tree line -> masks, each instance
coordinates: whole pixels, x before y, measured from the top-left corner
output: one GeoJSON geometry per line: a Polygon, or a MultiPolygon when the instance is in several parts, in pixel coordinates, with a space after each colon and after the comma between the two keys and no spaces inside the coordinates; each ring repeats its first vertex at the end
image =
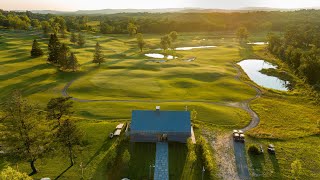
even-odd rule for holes
{"type": "Polygon", "coordinates": [[[72,117],[73,113],[73,103],[69,97],[64,97],[52,98],[47,104],[46,108],[42,108],[36,104],[24,99],[19,91],[14,91],[10,96],[1,103],[1,115],[0,119],[1,137],[0,141],[3,148],[5,158],[10,162],[14,164],[21,162],[28,162],[32,171],[29,175],[32,175],[38,172],[35,163],[38,160],[60,151],[68,157],[70,161],[70,166],[73,166],[76,152],[79,147],[84,146],[83,139],[83,134],[77,126],[72,117]]]}
{"type": "Polygon", "coordinates": [[[5,28],[22,29],[42,29],[46,33],[61,33],[84,30],[93,31],[100,31],[101,33],[108,34],[114,33],[119,34],[131,33],[131,30],[142,33],[168,33],[174,30],[181,32],[200,32],[223,31],[234,31],[240,27],[246,27],[250,32],[273,31],[284,31],[286,27],[296,24],[300,24],[311,23],[314,25],[320,25],[320,10],[303,10],[288,12],[282,12],[278,11],[270,12],[248,12],[244,13],[234,12],[227,13],[213,12],[185,13],[125,13],[106,15],[92,15],[88,16],[80,15],[67,15],[61,16],[50,14],[37,14],[29,11],[25,12],[16,12],[0,10],[0,26],[5,28]],[[87,22],[99,22],[97,26],[91,25],[87,22]]]}
{"type": "Polygon", "coordinates": [[[316,90],[320,91],[320,48],[320,26],[314,26],[311,24],[306,24],[304,25],[300,25],[292,26],[287,29],[283,35],[269,34],[267,37],[269,43],[268,48],[269,51],[280,59],[285,63],[292,69],[294,73],[305,80],[309,84],[313,86],[316,90]]]}

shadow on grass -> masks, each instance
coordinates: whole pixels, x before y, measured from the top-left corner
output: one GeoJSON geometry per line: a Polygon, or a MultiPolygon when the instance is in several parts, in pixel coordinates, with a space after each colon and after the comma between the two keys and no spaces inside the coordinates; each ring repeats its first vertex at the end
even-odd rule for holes
{"type": "Polygon", "coordinates": [[[47,69],[49,65],[47,64],[40,64],[38,65],[24,69],[19,70],[12,73],[5,74],[0,76],[0,81],[6,80],[20,76],[26,74],[36,71],[45,69],[46,67],[47,69]]]}
{"type": "Polygon", "coordinates": [[[263,166],[265,166],[262,164],[265,164],[265,158],[264,154],[256,155],[249,153],[248,153],[250,161],[251,161],[252,166],[254,173],[256,176],[260,176],[262,175],[264,170],[263,166]]]}
{"type": "Polygon", "coordinates": [[[55,178],[53,179],[56,180],[60,178],[60,177],[72,167],[72,165],[71,165],[68,167],[61,173],[55,178]]]}
{"type": "Polygon", "coordinates": [[[107,150],[108,150],[110,143],[111,143],[115,142],[113,140],[111,141],[108,136],[104,141],[102,145],[89,160],[86,164],[85,167],[89,165],[95,158],[96,157],[102,152],[106,151],[107,150]]]}
{"type": "Polygon", "coordinates": [[[276,156],[275,154],[273,155],[274,154],[269,154],[269,157],[272,163],[273,168],[276,175],[280,176],[279,178],[281,178],[281,173],[280,167],[276,156]]]}

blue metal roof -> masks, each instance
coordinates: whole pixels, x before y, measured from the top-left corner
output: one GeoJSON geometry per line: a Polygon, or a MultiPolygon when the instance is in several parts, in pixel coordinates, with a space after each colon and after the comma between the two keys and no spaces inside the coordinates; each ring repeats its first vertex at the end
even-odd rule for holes
{"type": "Polygon", "coordinates": [[[131,131],[135,131],[156,132],[191,132],[190,112],[188,111],[164,111],[158,110],[160,111],[154,110],[155,111],[147,110],[133,110],[132,112],[131,131]]]}

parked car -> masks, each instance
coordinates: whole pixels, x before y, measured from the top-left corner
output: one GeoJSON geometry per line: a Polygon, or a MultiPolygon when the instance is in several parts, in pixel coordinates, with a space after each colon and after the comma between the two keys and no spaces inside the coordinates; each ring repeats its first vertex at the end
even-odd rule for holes
{"type": "Polygon", "coordinates": [[[271,154],[275,154],[275,148],[273,144],[269,144],[268,147],[268,152],[271,154]]]}
{"type": "Polygon", "coordinates": [[[242,130],[233,130],[233,139],[236,141],[245,142],[245,136],[242,130]]]}

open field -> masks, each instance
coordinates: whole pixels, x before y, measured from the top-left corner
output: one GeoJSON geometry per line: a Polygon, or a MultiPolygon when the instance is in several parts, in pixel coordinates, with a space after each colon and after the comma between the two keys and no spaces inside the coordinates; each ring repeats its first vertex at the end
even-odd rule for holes
{"type": "MultiPolygon", "coordinates": [[[[264,46],[240,47],[233,33],[187,33],[180,35],[176,47],[206,45],[213,45],[218,47],[210,49],[197,49],[190,51],[182,51],[170,52],[180,58],[164,63],[147,62],[153,58],[146,58],[136,47],[135,40],[127,35],[106,35],[85,33],[87,42],[84,48],[80,48],[70,43],[68,39],[62,39],[76,54],[81,66],[78,72],[63,72],[46,63],[47,56],[31,59],[30,51],[33,38],[38,39],[43,50],[47,51],[48,38],[43,37],[41,33],[36,32],[10,31],[0,31],[3,36],[0,45],[0,99],[5,98],[13,89],[20,89],[24,96],[44,107],[50,98],[61,96],[63,89],[68,82],[74,81],[67,91],[70,96],[84,100],[98,100],[90,102],[81,102],[75,101],[74,106],[76,118],[81,128],[85,133],[89,144],[76,160],[77,164],[63,174],[62,179],[79,179],[81,170],[79,166],[80,162],[88,163],[88,167],[84,172],[86,177],[94,175],[98,179],[117,177],[121,174],[110,174],[100,165],[112,143],[107,137],[117,123],[111,120],[125,121],[131,119],[131,109],[152,109],[159,104],[163,110],[184,110],[187,105],[189,110],[194,109],[198,112],[196,122],[200,122],[224,132],[245,127],[250,121],[249,115],[241,109],[224,106],[223,103],[244,101],[251,98],[256,94],[254,89],[235,78],[237,71],[231,63],[247,58],[262,58],[276,63],[280,61],[265,55],[264,46]],[[98,40],[102,46],[106,57],[106,62],[99,67],[91,63],[95,44],[98,40]],[[196,61],[186,62],[182,60],[191,57],[196,57],[196,61]]],[[[292,92],[279,92],[263,89],[262,98],[255,100],[251,106],[259,115],[261,122],[258,127],[248,132],[250,136],[249,143],[260,143],[266,145],[270,142],[274,143],[277,149],[277,155],[275,160],[266,154],[262,157],[247,156],[252,165],[251,172],[254,177],[261,178],[282,178],[287,179],[290,175],[290,165],[293,160],[300,159],[304,170],[303,178],[314,179],[319,178],[320,157],[319,146],[319,120],[320,114],[319,107],[314,105],[307,99],[302,96],[301,89],[297,89],[292,92]]],[[[132,153],[132,161],[136,165],[130,164],[130,171],[123,170],[129,177],[144,178],[148,176],[149,165],[154,159],[154,145],[147,144],[140,146],[126,146],[132,153]],[[147,157],[145,161],[140,160],[143,156],[147,157]]],[[[34,178],[46,176],[53,178],[57,176],[68,167],[68,160],[60,155],[43,159],[37,162],[40,172],[34,178]]],[[[177,159],[174,165],[170,164],[170,172],[173,179],[179,179],[184,164],[186,151],[184,146],[178,146],[171,150],[170,159],[177,159]]],[[[144,52],[162,52],[157,50],[161,35],[148,34],[143,36],[147,42],[147,47],[144,52]]],[[[250,36],[251,41],[264,41],[265,33],[250,36]]],[[[29,172],[28,164],[24,163],[18,165],[21,171],[29,172]]],[[[0,168],[4,167],[7,163],[1,158],[0,168]]],[[[199,177],[199,172],[193,171],[192,176],[199,177]]],[[[250,82],[244,74],[243,79],[250,82]]],[[[116,168],[122,165],[116,164],[116,168]]]]}
{"type": "MultiPolygon", "coordinates": [[[[223,106],[217,103],[224,101],[240,101],[249,98],[254,94],[254,90],[234,79],[236,72],[231,63],[238,58],[237,44],[232,35],[226,35],[222,40],[220,35],[210,34],[186,34],[179,37],[178,46],[216,45],[218,48],[208,49],[201,49],[190,51],[177,51],[176,55],[181,58],[163,64],[146,62],[150,59],[139,53],[133,39],[125,35],[113,35],[109,36],[96,34],[86,34],[87,42],[85,48],[80,48],[68,42],[68,39],[61,40],[69,44],[71,51],[76,52],[81,68],[79,72],[72,73],[62,72],[46,62],[46,56],[32,59],[29,54],[32,39],[37,38],[45,52],[48,39],[42,37],[41,33],[33,32],[2,31],[4,42],[0,43],[0,59],[1,68],[0,77],[1,99],[7,96],[13,89],[20,89],[24,96],[44,107],[50,98],[60,96],[65,85],[72,80],[76,80],[67,91],[72,96],[83,99],[104,100],[159,100],[159,103],[155,102],[75,102],[74,107],[80,125],[88,137],[89,146],[84,149],[82,157],[84,162],[92,161],[84,171],[86,178],[94,175],[99,179],[108,176],[102,166],[101,162],[105,157],[111,142],[105,140],[114,127],[115,123],[107,123],[111,120],[130,120],[132,109],[151,109],[160,104],[162,109],[172,110],[184,110],[187,105],[189,110],[195,109],[198,113],[196,120],[205,122],[222,129],[230,129],[243,127],[249,123],[249,115],[241,109],[223,106]],[[98,40],[103,47],[107,62],[99,68],[91,63],[93,54],[92,55],[94,45],[98,40]],[[196,56],[196,62],[185,62],[180,59],[196,56]],[[165,102],[171,100],[178,100],[175,102],[165,102]],[[97,130],[89,129],[97,126],[97,130]],[[203,102],[190,102],[192,101],[205,101],[203,102]],[[207,39],[205,44],[202,39],[207,39]]],[[[68,167],[68,159],[58,156],[54,156],[37,163],[40,171],[35,177],[56,177],[68,167]],[[66,163],[54,163],[58,161],[66,163]]],[[[137,169],[129,172],[130,177],[147,177],[149,162],[142,162],[140,159],[143,154],[133,153],[132,157],[134,164],[130,169],[137,169]]],[[[158,52],[153,49],[158,47],[160,35],[144,35],[148,45],[146,52],[158,52]]],[[[77,158],[76,165],[63,174],[62,179],[77,179],[80,175],[81,170],[79,166],[80,162],[77,158]]],[[[181,166],[185,157],[176,150],[171,151],[175,154],[179,154],[177,164],[169,167],[179,172],[183,170],[181,166]]],[[[132,148],[132,152],[140,152],[151,147],[145,147],[132,148]]],[[[19,165],[20,170],[28,172],[28,163],[19,165]]],[[[155,157],[150,150],[150,161],[155,157]]],[[[175,174],[171,177],[178,177],[181,173],[175,174]]],[[[179,147],[180,151],[185,147],[179,147]]],[[[196,172],[194,176],[200,176],[196,172]]]]}

